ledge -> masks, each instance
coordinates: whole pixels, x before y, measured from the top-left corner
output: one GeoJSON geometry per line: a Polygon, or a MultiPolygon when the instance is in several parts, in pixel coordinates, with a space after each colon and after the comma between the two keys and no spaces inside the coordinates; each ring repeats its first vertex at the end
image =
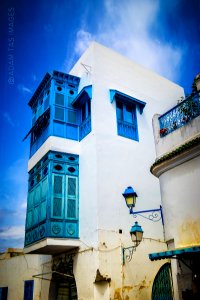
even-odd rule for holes
{"type": "Polygon", "coordinates": [[[43,240],[41,240],[39,241],[26,247],[23,249],[25,254],[45,254],[50,255],[62,253],[69,250],[80,247],[80,240],[78,239],[63,239],[56,238],[58,239],[52,238],[47,238],[43,240]]]}
{"type": "Polygon", "coordinates": [[[198,138],[193,139],[188,142],[184,144],[183,144],[174,150],[166,154],[160,158],[152,165],[150,169],[151,173],[157,177],[158,177],[163,173],[170,169],[174,168],[174,167],[183,163],[199,155],[200,155],[200,137],[196,137],[198,138]]]}

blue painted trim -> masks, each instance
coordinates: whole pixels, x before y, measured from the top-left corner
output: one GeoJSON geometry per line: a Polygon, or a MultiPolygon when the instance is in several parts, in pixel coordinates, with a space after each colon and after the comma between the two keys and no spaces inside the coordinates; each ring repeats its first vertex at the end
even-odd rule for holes
{"type": "Polygon", "coordinates": [[[72,103],[72,106],[76,107],[80,107],[81,106],[83,102],[85,102],[86,99],[90,99],[91,101],[92,97],[92,85],[88,85],[90,86],[85,86],[75,98],[72,103]]]}
{"type": "Polygon", "coordinates": [[[149,259],[153,261],[154,260],[158,260],[162,259],[173,258],[174,256],[178,257],[185,254],[188,254],[200,252],[200,246],[196,246],[194,247],[188,247],[180,249],[177,249],[169,251],[154,253],[149,254],[149,259]]]}
{"type": "Polygon", "coordinates": [[[143,112],[143,110],[146,104],[147,103],[140,100],[125,94],[121,92],[116,90],[110,89],[110,102],[113,103],[113,101],[118,99],[124,102],[128,102],[133,104],[133,103],[137,105],[139,107],[140,113],[141,115],[143,112]]]}

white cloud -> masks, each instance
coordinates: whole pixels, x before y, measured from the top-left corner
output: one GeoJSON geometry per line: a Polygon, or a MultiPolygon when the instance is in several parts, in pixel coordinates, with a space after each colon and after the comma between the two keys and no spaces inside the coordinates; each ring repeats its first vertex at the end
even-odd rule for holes
{"type": "Polygon", "coordinates": [[[160,8],[158,0],[124,0],[119,1],[113,0],[104,0],[105,14],[100,16],[98,30],[95,32],[91,33],[83,27],[77,33],[75,45],[75,52],[80,55],[87,48],[91,41],[95,40],[119,52],[125,56],[172,80],[177,80],[179,75],[179,67],[183,53],[183,49],[173,45],[168,42],[164,42],[155,37],[152,33],[152,26],[156,24],[159,26],[158,13],[160,8]]]}
{"type": "Polygon", "coordinates": [[[0,233],[0,238],[3,239],[16,239],[23,238],[24,236],[24,226],[9,226],[11,227],[7,227],[1,228],[0,233]]]}
{"type": "Polygon", "coordinates": [[[3,116],[8,123],[13,127],[15,127],[15,124],[10,116],[8,112],[4,112],[3,115],[3,116]]]}
{"type": "Polygon", "coordinates": [[[78,55],[81,55],[89,45],[94,39],[94,36],[90,33],[82,29],[81,29],[77,32],[76,36],[75,51],[78,55]]]}
{"type": "Polygon", "coordinates": [[[32,94],[32,93],[31,89],[30,89],[22,84],[19,84],[18,86],[18,90],[23,93],[28,93],[32,94]]]}

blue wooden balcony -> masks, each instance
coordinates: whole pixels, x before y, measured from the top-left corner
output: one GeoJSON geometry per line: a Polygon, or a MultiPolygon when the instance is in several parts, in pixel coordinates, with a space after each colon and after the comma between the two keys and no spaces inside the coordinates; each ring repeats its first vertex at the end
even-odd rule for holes
{"type": "Polygon", "coordinates": [[[127,122],[120,120],[118,120],[117,123],[118,130],[118,134],[124,137],[125,137],[138,141],[138,137],[137,124],[127,122]]]}
{"type": "Polygon", "coordinates": [[[89,116],[88,118],[83,121],[80,125],[79,130],[79,140],[81,140],[87,135],[91,132],[91,117],[89,116]]]}
{"type": "Polygon", "coordinates": [[[183,101],[178,104],[174,107],[159,117],[160,129],[160,137],[163,137],[174,131],[179,128],[186,125],[193,119],[199,116],[200,114],[200,97],[199,93],[197,93],[193,95],[188,97],[183,101]]]}

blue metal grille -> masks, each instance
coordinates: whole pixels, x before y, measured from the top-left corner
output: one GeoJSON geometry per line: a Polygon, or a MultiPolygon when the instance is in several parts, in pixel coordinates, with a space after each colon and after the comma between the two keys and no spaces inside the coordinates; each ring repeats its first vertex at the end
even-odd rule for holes
{"type": "Polygon", "coordinates": [[[59,107],[55,107],[55,119],[57,119],[63,121],[64,121],[64,109],[59,107]]]}
{"type": "Polygon", "coordinates": [[[73,178],[69,177],[68,180],[68,195],[75,196],[76,196],[76,178],[73,178]]]}
{"type": "Polygon", "coordinates": [[[46,219],[46,201],[45,201],[41,203],[40,208],[40,221],[42,221],[46,219]]]}
{"type": "Polygon", "coordinates": [[[63,106],[64,106],[64,94],[62,94],[56,93],[55,96],[55,104],[57,104],[63,106]]]}
{"type": "Polygon", "coordinates": [[[34,203],[35,205],[39,203],[40,201],[40,185],[38,185],[35,189],[34,199],[34,203]]]}
{"type": "Polygon", "coordinates": [[[33,218],[32,214],[32,210],[28,212],[27,213],[27,218],[26,223],[26,227],[29,228],[32,226],[32,216],[33,218]]]}
{"type": "Polygon", "coordinates": [[[68,199],[67,208],[67,217],[70,218],[76,218],[76,203],[75,199],[68,199]]]}
{"type": "Polygon", "coordinates": [[[177,105],[167,112],[161,116],[159,117],[160,127],[160,136],[163,137],[177,129],[185,125],[190,121],[200,115],[200,98],[198,94],[189,97],[177,105]]]}
{"type": "Polygon", "coordinates": [[[33,225],[37,224],[38,222],[39,208],[39,206],[35,206],[37,207],[34,207],[33,212],[33,225]]]}
{"type": "Polygon", "coordinates": [[[173,300],[173,294],[172,281],[171,270],[171,266],[168,262],[161,267],[154,280],[153,286],[152,289],[152,300],[173,300]]]}
{"type": "Polygon", "coordinates": [[[62,194],[62,181],[63,177],[61,176],[56,176],[55,174],[54,179],[54,193],[57,194],[62,194]]]}
{"type": "Polygon", "coordinates": [[[41,193],[42,199],[46,198],[48,190],[48,182],[46,177],[44,181],[43,179],[42,186],[42,192],[41,193]]]}
{"type": "Polygon", "coordinates": [[[62,215],[62,198],[54,197],[53,200],[53,215],[54,217],[58,217],[62,215]]]}

